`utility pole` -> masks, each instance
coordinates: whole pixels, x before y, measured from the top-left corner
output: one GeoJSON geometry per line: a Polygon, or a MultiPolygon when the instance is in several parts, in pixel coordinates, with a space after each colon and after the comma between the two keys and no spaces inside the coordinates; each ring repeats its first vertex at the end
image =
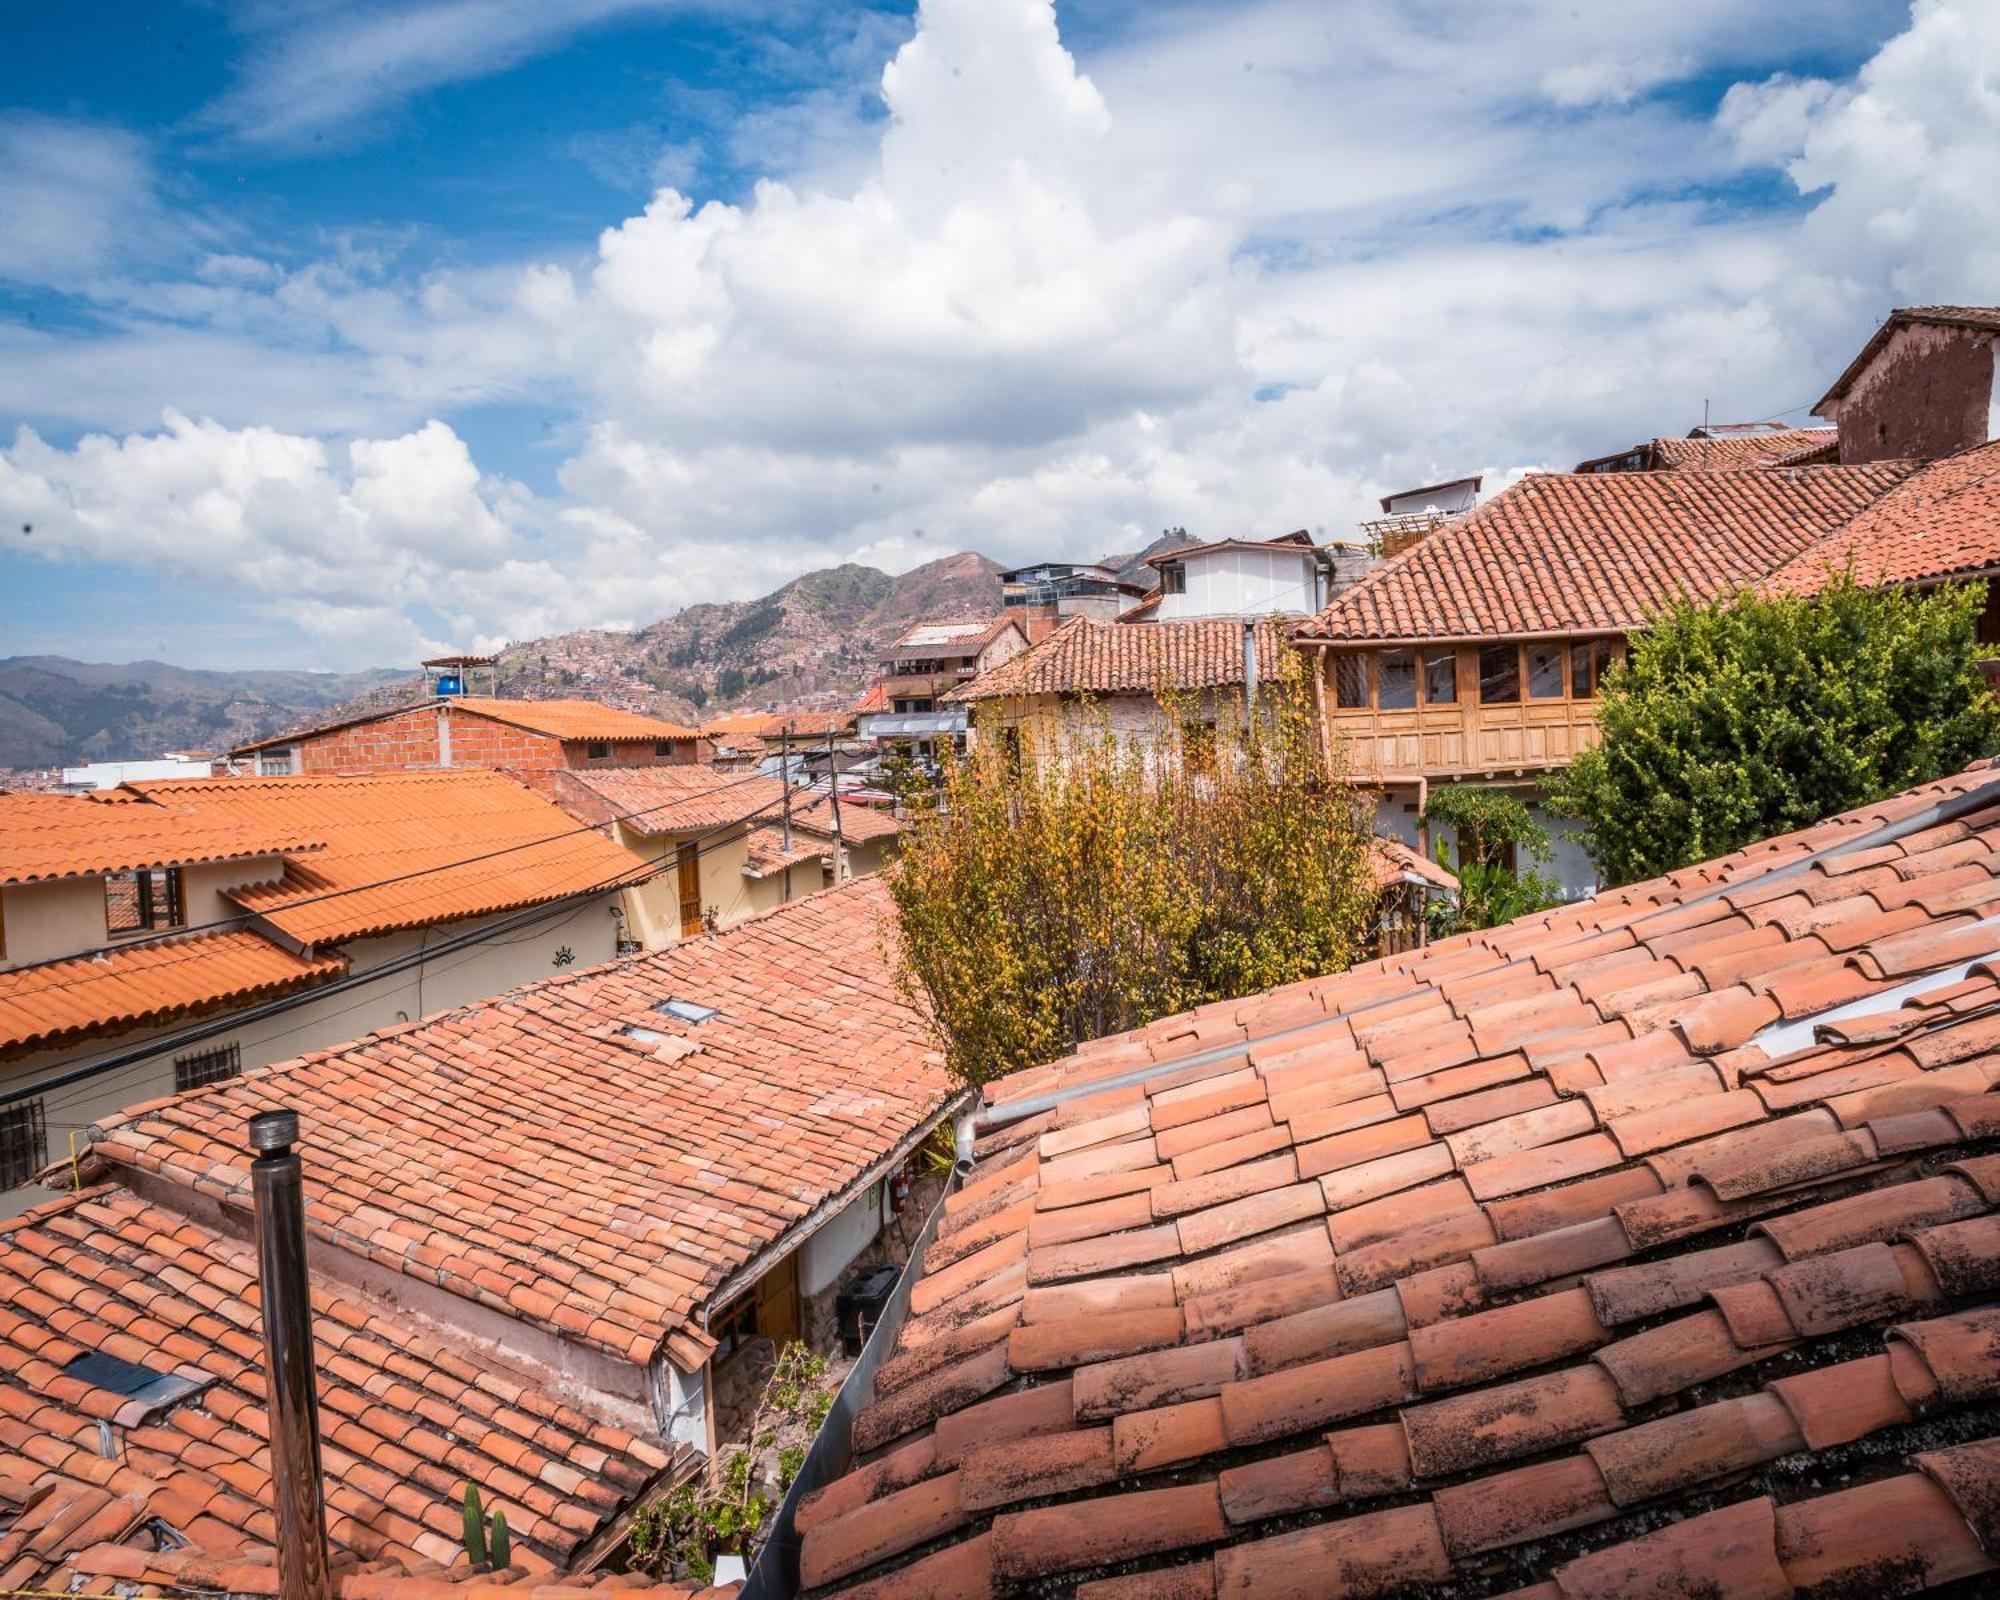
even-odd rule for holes
{"type": "Polygon", "coordinates": [[[834,882],[836,886],[845,881],[846,863],[842,814],[839,793],[839,781],[833,731],[830,725],[826,734],[832,814],[834,829],[834,882]]]}
{"type": "Polygon", "coordinates": [[[784,787],[782,801],[782,837],[784,850],[788,856],[792,847],[790,792],[792,776],[789,739],[789,726],[781,728],[781,776],[784,787]]]}

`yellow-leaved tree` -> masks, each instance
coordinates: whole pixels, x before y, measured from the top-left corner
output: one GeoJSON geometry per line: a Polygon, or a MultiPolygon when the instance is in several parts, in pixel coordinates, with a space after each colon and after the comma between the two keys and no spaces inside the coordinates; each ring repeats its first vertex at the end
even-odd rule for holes
{"type": "Polygon", "coordinates": [[[1289,649],[1269,665],[1254,718],[1245,720],[1237,692],[1190,694],[1159,684],[1145,718],[1114,717],[1102,703],[982,708],[973,751],[946,764],[930,804],[917,808],[889,881],[901,918],[904,984],[940,1019],[954,1072],[972,1084],[1057,1056],[1079,1043],[1202,1004],[1341,969],[1360,954],[1373,912],[1366,808],[1321,758],[1306,666],[1289,649]]]}

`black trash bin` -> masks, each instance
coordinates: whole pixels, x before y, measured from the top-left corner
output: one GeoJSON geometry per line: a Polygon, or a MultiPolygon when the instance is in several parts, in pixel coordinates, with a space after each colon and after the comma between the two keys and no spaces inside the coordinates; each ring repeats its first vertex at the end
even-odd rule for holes
{"type": "Polygon", "coordinates": [[[859,1356],[868,1334],[878,1324],[900,1274],[895,1265],[883,1264],[867,1268],[856,1274],[837,1294],[836,1306],[839,1329],[845,1353],[851,1357],[859,1356]]]}

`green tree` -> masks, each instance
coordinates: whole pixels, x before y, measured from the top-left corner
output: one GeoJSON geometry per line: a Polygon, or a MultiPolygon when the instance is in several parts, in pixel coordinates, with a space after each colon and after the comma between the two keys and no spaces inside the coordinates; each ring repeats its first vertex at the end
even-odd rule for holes
{"type": "Polygon", "coordinates": [[[1503,791],[1468,785],[1447,785],[1431,789],[1422,821],[1435,832],[1451,828],[1459,845],[1455,856],[1441,836],[1434,843],[1435,858],[1460,879],[1458,903],[1435,931],[1445,933],[1490,927],[1559,903],[1560,887],[1554,878],[1525,864],[1547,865],[1554,855],[1549,838],[1522,800],[1503,791]]]}
{"type": "Polygon", "coordinates": [[[1328,778],[1318,754],[1306,671],[1288,651],[1267,675],[1256,720],[1247,728],[1233,700],[1208,702],[1161,687],[1154,726],[1145,737],[1118,737],[1103,712],[1020,728],[1016,738],[982,727],[971,754],[947,760],[932,805],[914,812],[889,880],[903,929],[904,984],[939,1017],[953,1070],[971,1083],[1056,1057],[1083,1040],[1143,1024],[1161,1015],[1345,967],[1358,951],[1374,902],[1367,871],[1368,831],[1354,791],[1328,778]]]}
{"type": "Polygon", "coordinates": [[[1602,742],[1549,782],[1552,803],[1583,821],[1583,840],[1608,884],[1631,882],[1721,854],[1937,777],[1995,749],[2000,712],[1978,667],[1974,623],[1984,599],[1981,585],[1952,585],[1925,593],[1865,589],[1843,579],[1813,599],[1745,594],[1704,605],[1677,602],[1634,640],[1630,661],[1607,676],[1598,718],[1602,742]]]}

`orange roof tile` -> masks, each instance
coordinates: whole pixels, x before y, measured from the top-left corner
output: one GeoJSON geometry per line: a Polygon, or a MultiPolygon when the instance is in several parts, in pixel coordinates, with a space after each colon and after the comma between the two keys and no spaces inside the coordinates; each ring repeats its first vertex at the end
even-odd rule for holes
{"type": "Polygon", "coordinates": [[[582,699],[533,700],[454,696],[445,702],[463,711],[568,742],[591,741],[622,743],[662,740],[690,740],[698,737],[697,730],[660,719],[582,699]]]}
{"type": "Polygon", "coordinates": [[[1312,1596],[1519,1592],[1540,1597],[1907,1592],[1993,1573],[2000,1470],[2000,1059],[2000,765],[1986,765],[1714,862],[1343,973],[1172,1017],[987,1086],[984,1129],[910,1294],[910,1315],[855,1424],[856,1468],[800,1507],[803,1559],[822,1596],[901,1593],[946,1567],[969,1593],[1312,1596]]]}
{"type": "Polygon", "coordinates": [[[837,735],[851,731],[853,720],[852,712],[785,711],[765,713],[736,713],[705,721],[700,730],[702,737],[719,738],[745,736],[776,741],[783,733],[789,732],[794,739],[824,739],[829,733],[837,735]]]}
{"type": "Polygon", "coordinates": [[[1926,464],[1838,529],[1778,569],[1763,584],[1767,592],[1816,593],[1837,575],[1850,570],[1856,582],[1868,585],[1923,584],[2000,568],[2000,441],[1996,441],[1926,464]]]}
{"type": "Polygon", "coordinates": [[[325,840],[325,849],[306,859],[289,861],[281,882],[235,890],[229,898],[306,945],[335,942],[536,904],[627,878],[634,872],[633,858],[509,776],[482,769],[363,776],[188,779],[129,784],[145,797],[180,806],[218,826],[265,829],[294,827],[325,840]]]}
{"type": "MultiPolygon", "coordinates": [[[[840,832],[848,844],[868,844],[899,836],[903,827],[891,810],[843,799],[840,809],[840,832]]],[[[832,804],[829,798],[800,797],[794,801],[793,822],[795,827],[803,828],[829,840],[835,835],[832,804]]]]}
{"type": "Polygon", "coordinates": [[[129,793],[110,801],[87,795],[0,793],[0,885],[17,885],[150,867],[161,867],[301,853],[324,843],[316,829],[302,817],[274,817],[251,820],[215,816],[166,796],[158,803],[138,803],[129,793]]]}
{"type": "Polygon", "coordinates": [[[1577,473],[1588,473],[1594,464],[1644,455],[1647,471],[1739,471],[1773,467],[1837,447],[1837,431],[1828,427],[1730,432],[1708,437],[1660,436],[1625,450],[1578,463],[1577,473]]]}
{"type": "Polygon", "coordinates": [[[885,651],[885,659],[952,658],[975,655],[1007,629],[1020,627],[1015,617],[1002,617],[938,620],[919,622],[908,629],[885,651]]]}
{"type": "Polygon", "coordinates": [[[779,778],[691,765],[571,770],[558,776],[556,793],[580,818],[606,822],[615,816],[634,832],[654,836],[715,829],[750,819],[777,815],[786,787],[779,778]]]}
{"type": "MultiPolygon", "coordinates": [[[[1196,690],[1240,684],[1244,681],[1243,624],[1231,619],[1140,623],[1103,622],[1075,616],[1032,647],[941,698],[949,703],[1041,694],[1072,695],[1150,694],[1162,689],[1196,690]]],[[[1267,663],[1274,660],[1285,639],[1269,620],[1255,624],[1258,655],[1267,663]]]]}
{"type": "Polygon", "coordinates": [[[774,825],[753,827],[747,837],[746,875],[761,877],[810,861],[823,861],[828,854],[828,843],[815,836],[795,837],[790,848],[786,848],[781,827],[774,825]]]}
{"type": "Polygon", "coordinates": [[[248,1160],[241,1148],[244,1116],[280,1097],[299,1112],[307,1151],[308,1226],[344,1249],[632,1362],[646,1363],[670,1336],[702,1341],[703,1318],[732,1274],[843,1192],[941,1113],[952,1091],[930,1022],[904,1002],[893,975],[893,918],[885,888],[872,877],[800,900],[724,931],[396,1028],[241,1081],[132,1110],[98,1130],[100,1155],[236,1201],[248,1193],[248,1160]],[[717,1015],[694,1025],[657,1010],[669,998],[715,1008],[717,1015]]]}
{"type": "Polygon", "coordinates": [[[1908,463],[1883,463],[1862,467],[1815,467],[1779,472],[1638,473],[1530,476],[1368,574],[1296,631],[1301,642],[1454,639],[1634,631],[1678,593],[1706,601],[1752,583],[1838,527],[1909,475],[1908,463]]]}
{"type": "Polygon", "coordinates": [[[161,1023],[304,988],[345,971],[346,959],[336,953],[303,960],[252,931],[236,930],[140,944],[103,953],[0,972],[0,1053],[19,1053],[78,1038],[161,1023]]]}
{"type": "MultiPolygon", "coordinates": [[[[0,1531],[0,1583],[39,1588],[66,1572],[122,1582],[229,1589],[231,1575],[251,1593],[274,1593],[267,1419],[254,1245],[114,1187],[98,1186],[52,1201],[0,1226],[0,1482],[23,1487],[30,1506],[0,1531]],[[64,1370],[87,1353],[114,1357],[199,1386],[184,1398],[148,1403],[64,1370]],[[148,1528],[157,1520],[187,1542],[185,1566],[164,1565],[148,1528]],[[233,1562],[261,1567],[264,1577],[220,1570],[233,1562]]],[[[314,1328],[329,1541],[337,1564],[383,1563],[378,1580],[409,1569],[465,1569],[460,1485],[479,1482],[489,1507],[506,1510],[519,1564],[544,1580],[682,1451],[557,1398],[553,1383],[315,1273],[314,1328]]]]}

